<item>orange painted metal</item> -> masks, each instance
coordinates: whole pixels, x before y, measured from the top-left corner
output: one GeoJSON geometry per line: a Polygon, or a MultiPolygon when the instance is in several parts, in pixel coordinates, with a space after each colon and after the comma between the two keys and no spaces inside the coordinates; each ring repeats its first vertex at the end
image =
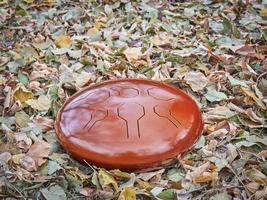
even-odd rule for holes
{"type": "Polygon", "coordinates": [[[62,107],[58,114],[55,125],[57,134],[61,144],[69,153],[77,159],[83,162],[84,160],[91,164],[109,169],[117,168],[122,170],[129,171],[160,166],[167,160],[171,159],[191,148],[200,136],[203,128],[201,113],[196,103],[189,96],[179,89],[169,85],[155,81],[135,79],[124,79],[102,82],[86,88],[69,98],[62,107]]]}

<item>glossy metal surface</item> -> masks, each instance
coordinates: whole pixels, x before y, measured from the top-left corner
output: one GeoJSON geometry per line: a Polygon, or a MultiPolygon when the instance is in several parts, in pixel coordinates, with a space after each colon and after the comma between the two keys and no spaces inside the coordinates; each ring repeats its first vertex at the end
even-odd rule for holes
{"type": "Polygon", "coordinates": [[[61,143],[66,150],[77,159],[81,161],[85,160],[89,163],[110,169],[115,168],[128,171],[158,166],[168,159],[170,159],[186,151],[194,144],[201,134],[202,130],[202,123],[201,114],[196,104],[190,97],[180,90],[172,86],[158,82],[146,80],[130,79],[124,79],[122,80],[108,81],[96,84],[77,93],[67,100],[57,116],[56,127],[57,134],[61,143]]]}

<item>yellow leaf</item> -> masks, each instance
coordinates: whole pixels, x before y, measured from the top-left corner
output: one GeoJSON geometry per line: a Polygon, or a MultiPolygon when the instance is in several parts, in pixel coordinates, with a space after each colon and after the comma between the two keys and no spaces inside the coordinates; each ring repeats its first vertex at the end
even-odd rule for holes
{"type": "Polygon", "coordinates": [[[23,0],[24,2],[28,4],[31,4],[35,1],[33,0],[23,0]]]}
{"type": "Polygon", "coordinates": [[[27,106],[26,101],[33,98],[33,96],[34,96],[32,92],[28,91],[23,84],[19,84],[16,88],[13,93],[13,96],[15,101],[20,101],[20,102],[22,105],[22,107],[26,107],[27,106]]]}
{"type": "Polygon", "coordinates": [[[149,183],[149,182],[141,180],[142,179],[137,179],[136,181],[138,185],[139,188],[148,190],[152,189],[152,187],[149,183]]]}
{"type": "Polygon", "coordinates": [[[40,111],[48,111],[50,107],[51,104],[51,100],[46,96],[44,95],[40,95],[38,99],[31,99],[26,101],[26,103],[32,107],[33,108],[40,111]]]}
{"type": "Polygon", "coordinates": [[[267,17],[267,8],[263,8],[260,12],[260,15],[263,17],[267,17]]]}
{"type": "Polygon", "coordinates": [[[119,169],[114,169],[116,170],[111,170],[110,173],[112,173],[113,176],[119,180],[129,180],[131,178],[130,174],[129,174],[125,172],[120,171],[119,169]]]}
{"type": "Polygon", "coordinates": [[[106,170],[102,169],[100,169],[98,173],[99,177],[100,184],[103,186],[112,185],[116,191],[117,193],[119,190],[119,189],[118,185],[116,181],[106,170]]]}
{"type": "Polygon", "coordinates": [[[56,46],[59,48],[64,48],[64,47],[66,48],[71,46],[72,42],[71,38],[69,36],[61,35],[62,36],[58,36],[55,41],[56,46]]]}
{"type": "Polygon", "coordinates": [[[130,187],[125,187],[121,193],[118,199],[119,200],[136,200],[136,192],[134,188],[130,187]]]}
{"type": "Polygon", "coordinates": [[[41,5],[46,6],[53,6],[55,4],[55,0],[43,0],[41,4],[41,5]]]}
{"type": "Polygon", "coordinates": [[[0,0],[0,5],[3,5],[8,3],[8,0],[0,0]]]}

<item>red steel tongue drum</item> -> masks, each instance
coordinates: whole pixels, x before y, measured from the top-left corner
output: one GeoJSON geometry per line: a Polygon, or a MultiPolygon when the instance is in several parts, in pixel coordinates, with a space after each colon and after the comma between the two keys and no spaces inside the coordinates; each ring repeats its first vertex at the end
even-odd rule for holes
{"type": "Polygon", "coordinates": [[[200,136],[203,128],[201,113],[196,103],[186,94],[182,91],[172,86],[155,81],[134,79],[124,79],[102,82],[86,88],[69,98],[65,103],[59,112],[56,121],[56,131],[61,144],[72,156],[81,161],[86,161],[91,164],[109,169],[114,169],[116,168],[127,171],[131,171],[148,168],[152,168],[160,166],[191,148],[200,136]]]}

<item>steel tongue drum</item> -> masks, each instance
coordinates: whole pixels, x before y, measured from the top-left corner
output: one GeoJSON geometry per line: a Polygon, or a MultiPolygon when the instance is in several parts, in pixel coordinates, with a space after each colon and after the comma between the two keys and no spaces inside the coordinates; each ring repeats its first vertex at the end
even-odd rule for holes
{"type": "Polygon", "coordinates": [[[104,167],[108,169],[118,169],[126,171],[133,171],[143,169],[159,167],[169,162],[179,155],[189,150],[202,134],[203,124],[200,110],[194,100],[181,90],[173,86],[158,82],[149,80],[131,79],[119,79],[98,83],[83,89],[68,99],[60,110],[55,123],[56,132],[60,142],[65,150],[78,160],[82,162],[86,162],[99,167],[104,167]]]}

